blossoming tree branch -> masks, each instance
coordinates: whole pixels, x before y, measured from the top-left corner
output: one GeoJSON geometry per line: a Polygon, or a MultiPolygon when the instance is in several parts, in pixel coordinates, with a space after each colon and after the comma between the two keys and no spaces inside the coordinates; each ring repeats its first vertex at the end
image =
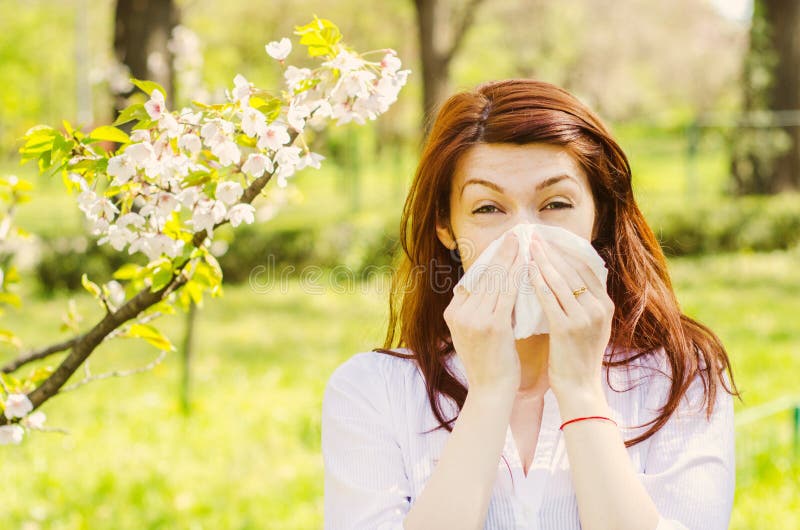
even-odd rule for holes
{"type": "MultiPolygon", "coordinates": [[[[331,21],[316,18],[309,24],[294,28],[300,43],[320,65],[312,69],[286,64],[293,47],[288,37],[266,44],[266,52],[284,68],[285,87],[277,92],[261,90],[238,74],[224,103],[209,105],[194,102],[192,107],[170,112],[163,88],[151,81],[131,80],[150,97],[145,103],[134,103],[121,112],[113,125],[102,126],[86,134],[64,122],[64,131],[41,125],[27,131],[21,151],[22,161],[37,160],[40,172],[52,177],[60,173],[69,191],[78,193],[77,200],[100,244],[111,245],[116,251],[144,254],[149,262],[144,266],[129,263],[116,270],[111,281],[98,285],[84,274],[81,282],[102,307],[105,316],[84,332],[73,322],[71,339],[23,354],[0,369],[0,443],[19,443],[28,429],[44,430],[45,413],[36,410],[51,397],[103,376],[90,376],[86,361],[99,345],[114,338],[139,337],[161,350],[160,358],[175,347],[152,323],[159,316],[202,301],[204,293],[221,296],[222,271],[209,249],[216,229],[226,223],[236,226],[255,222],[253,202],[275,176],[278,187],[286,187],[288,178],[305,167],[319,168],[324,157],[310,150],[303,136],[308,127],[318,131],[330,124],[365,123],[384,113],[397,98],[409,75],[392,49],[358,53],[343,43],[339,30],[331,21]],[[68,351],[57,366],[43,366],[21,375],[28,363],[68,351]],[[78,384],[64,386],[83,364],[87,374],[78,384]],[[100,146],[116,142],[118,148],[108,152],[100,146]],[[130,135],[117,127],[133,123],[130,135]]],[[[13,302],[9,286],[16,279],[10,267],[0,281],[0,304],[13,302]]],[[[0,184],[9,190],[4,194],[16,201],[28,189],[23,181],[5,179],[0,184]]],[[[0,329],[0,336],[6,343],[20,343],[12,332],[0,329]]],[[[5,234],[13,203],[2,222],[5,234]]]]}

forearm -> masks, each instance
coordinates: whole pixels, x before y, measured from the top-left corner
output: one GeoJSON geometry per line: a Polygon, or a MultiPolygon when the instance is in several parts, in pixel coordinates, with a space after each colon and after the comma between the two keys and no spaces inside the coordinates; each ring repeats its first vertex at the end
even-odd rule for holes
{"type": "MultiPolygon", "coordinates": [[[[658,523],[659,515],[656,507],[643,485],[637,478],[618,427],[606,420],[585,420],[567,425],[563,430],[572,479],[576,495],[581,525],[584,530],[624,529],[655,529],[658,523]]],[[[574,418],[590,416],[602,416],[611,417],[607,402],[601,388],[590,390],[562,391],[558,399],[562,419],[566,421],[574,418]]]]}
{"type": "Polygon", "coordinates": [[[443,528],[482,529],[496,479],[498,462],[502,452],[514,398],[513,392],[485,392],[471,391],[468,396],[451,433],[443,449],[440,459],[419,496],[414,502],[404,521],[404,530],[439,529],[443,528]]]}

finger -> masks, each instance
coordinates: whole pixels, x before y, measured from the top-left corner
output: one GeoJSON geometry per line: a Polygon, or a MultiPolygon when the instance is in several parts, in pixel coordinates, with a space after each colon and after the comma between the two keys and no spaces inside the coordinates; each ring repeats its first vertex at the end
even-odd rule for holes
{"type": "Polygon", "coordinates": [[[524,283],[524,279],[526,272],[524,268],[525,263],[522,252],[517,252],[514,261],[509,268],[508,281],[508,288],[503,290],[499,295],[494,309],[494,313],[505,318],[510,317],[516,301],[520,286],[524,283]]]}
{"type": "Polygon", "coordinates": [[[503,284],[507,284],[508,269],[518,252],[519,244],[515,234],[509,231],[505,236],[496,252],[489,261],[484,264],[474,292],[468,304],[472,309],[478,309],[479,307],[488,308],[490,312],[494,309],[500,291],[504,289],[503,284]]]}
{"type": "Polygon", "coordinates": [[[587,288],[588,292],[576,295],[578,301],[588,312],[609,307],[613,308],[614,304],[606,288],[598,279],[591,268],[583,261],[579,261],[577,257],[565,253],[561,255],[566,261],[570,261],[587,288]]]}
{"type": "Polygon", "coordinates": [[[454,288],[451,303],[455,303],[453,304],[461,306],[471,294],[469,292],[463,284],[457,284],[454,288]]]}
{"type": "Polygon", "coordinates": [[[541,246],[543,250],[555,269],[559,272],[566,282],[569,289],[572,292],[582,287],[586,287],[585,283],[578,272],[573,265],[571,261],[566,260],[560,248],[541,238],[538,238],[537,241],[541,246]]]}
{"type": "Polygon", "coordinates": [[[585,286],[596,296],[606,293],[606,288],[602,281],[597,276],[593,269],[577,254],[568,252],[564,247],[553,245],[562,250],[560,255],[562,259],[569,263],[585,286]]]}
{"type": "Polygon", "coordinates": [[[531,250],[532,256],[538,267],[537,267],[539,274],[552,291],[564,312],[568,315],[576,314],[582,311],[565,279],[553,265],[545,251],[541,241],[534,234],[531,240],[531,250]]]}
{"type": "Polygon", "coordinates": [[[529,281],[533,287],[551,328],[556,324],[560,324],[567,320],[567,316],[558,301],[555,295],[544,280],[539,267],[533,260],[528,268],[529,274],[529,281]]]}
{"type": "Polygon", "coordinates": [[[603,280],[592,267],[589,266],[586,256],[578,250],[568,245],[563,244],[556,240],[552,243],[559,248],[566,257],[572,258],[575,269],[579,272],[589,288],[601,289],[605,291],[605,285],[603,280]]]}

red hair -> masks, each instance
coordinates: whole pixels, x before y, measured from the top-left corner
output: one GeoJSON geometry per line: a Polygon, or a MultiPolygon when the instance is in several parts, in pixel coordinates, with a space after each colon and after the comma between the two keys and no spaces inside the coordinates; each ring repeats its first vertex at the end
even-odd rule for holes
{"type": "Polygon", "coordinates": [[[440,393],[454,400],[461,411],[468,389],[445,368],[444,359],[455,350],[443,314],[452,297],[452,289],[464,273],[460,263],[437,238],[436,223],[448,224],[450,188],[457,162],[469,148],[480,143],[544,143],[563,147],[576,159],[588,177],[596,208],[596,238],[591,242],[608,267],[607,290],[615,306],[610,343],[612,353],[603,362],[604,367],[623,366],[643,356],[665,354],[673,378],[668,398],[656,418],[646,424],[650,429],[625,443],[627,448],[651,437],[667,422],[698,372],[702,375],[709,419],[720,382],[728,393],[738,396],[728,356],[719,338],[708,327],[682,313],[672,287],[663,251],[633,198],[631,169],[626,156],[599,118],[589,108],[565,90],[548,83],[524,78],[484,83],[473,90],[457,93],[443,103],[427,137],[415,177],[405,202],[400,225],[400,241],[403,251],[394,274],[389,302],[390,321],[383,347],[372,351],[415,360],[425,378],[429,402],[440,427],[452,431],[453,418],[445,421],[437,398],[440,393]],[[412,353],[408,355],[392,351],[392,347],[407,347],[412,353]],[[734,390],[729,389],[723,378],[726,369],[734,390]],[[614,360],[618,352],[634,353],[618,360],[614,360]],[[420,271],[425,281],[417,281],[420,271]]]}

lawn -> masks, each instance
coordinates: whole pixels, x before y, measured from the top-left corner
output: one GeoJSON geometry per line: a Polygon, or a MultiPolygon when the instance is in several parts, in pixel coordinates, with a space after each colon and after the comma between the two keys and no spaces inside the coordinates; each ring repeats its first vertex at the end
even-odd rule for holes
{"type": "MultiPolygon", "coordinates": [[[[67,428],[72,434],[36,433],[19,446],[1,448],[4,476],[0,491],[8,528],[43,529],[245,529],[322,528],[323,470],[319,444],[319,421],[322,391],[333,368],[353,354],[381,344],[386,320],[385,284],[354,284],[335,290],[329,284],[301,285],[294,276],[286,286],[261,293],[246,286],[227,286],[221,299],[208,299],[198,314],[191,415],[183,416],[179,404],[180,361],[175,353],[149,373],[95,382],[52,400],[44,408],[51,426],[67,428]]],[[[728,347],[746,404],[737,403],[737,411],[797,390],[796,374],[800,373],[800,333],[795,321],[800,282],[794,268],[799,254],[776,253],[675,260],[671,264],[677,292],[685,310],[716,330],[728,347]]],[[[731,529],[800,527],[800,507],[797,482],[798,460],[790,460],[788,443],[776,441],[771,458],[752,453],[746,440],[755,433],[772,435],[789,425],[777,420],[740,432],[737,440],[739,479],[731,529]]],[[[27,299],[23,311],[7,314],[5,326],[17,330],[31,347],[59,338],[57,328],[68,297],[60,296],[50,300],[27,299]]],[[[106,344],[92,360],[92,373],[141,366],[157,355],[150,347],[126,339],[106,344]]],[[[182,314],[166,317],[160,327],[179,345],[184,324],[182,314]]],[[[99,307],[85,296],[76,298],[88,324],[99,315],[99,307]]]]}

